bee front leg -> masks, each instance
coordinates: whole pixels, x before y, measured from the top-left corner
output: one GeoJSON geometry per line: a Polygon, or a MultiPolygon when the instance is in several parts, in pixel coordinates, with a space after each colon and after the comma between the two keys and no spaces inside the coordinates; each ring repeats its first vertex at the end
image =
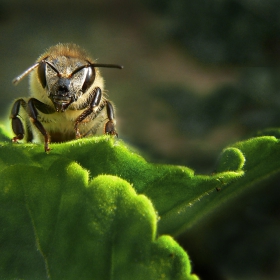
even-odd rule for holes
{"type": "Polygon", "coordinates": [[[50,113],[50,111],[48,111],[50,107],[47,105],[34,98],[30,98],[28,102],[29,115],[30,119],[32,122],[34,124],[44,137],[44,144],[45,152],[51,151],[50,150],[49,146],[50,138],[47,132],[42,124],[38,119],[38,112],[35,106],[40,106],[43,108],[45,107],[46,112],[50,113]]]}
{"type": "Polygon", "coordinates": [[[96,87],[94,91],[93,97],[90,103],[90,106],[76,119],[74,127],[76,134],[76,138],[81,138],[82,136],[79,131],[78,125],[87,117],[91,114],[93,113],[94,109],[98,106],[99,106],[102,96],[102,93],[100,88],[98,87],[96,87]]]}
{"type": "Polygon", "coordinates": [[[13,105],[10,116],[12,124],[12,129],[14,133],[16,136],[12,138],[12,141],[16,143],[18,140],[22,140],[24,137],[25,131],[24,133],[24,128],[22,122],[18,116],[19,114],[20,106],[23,106],[21,107],[26,108],[26,102],[22,99],[17,99],[13,105]]]}
{"type": "Polygon", "coordinates": [[[107,115],[109,120],[106,124],[105,127],[105,132],[106,134],[115,135],[118,137],[118,134],[115,129],[115,125],[116,123],[114,115],[114,109],[112,104],[107,99],[106,104],[107,115]]]}

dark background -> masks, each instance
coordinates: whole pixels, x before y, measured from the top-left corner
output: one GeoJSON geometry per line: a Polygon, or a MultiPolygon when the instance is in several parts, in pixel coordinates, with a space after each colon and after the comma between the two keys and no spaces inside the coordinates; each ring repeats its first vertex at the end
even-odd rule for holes
{"type": "MultiPolygon", "coordinates": [[[[147,160],[154,162],[187,165],[199,173],[209,174],[213,171],[219,154],[223,148],[232,143],[255,135],[266,128],[279,126],[280,88],[279,70],[280,50],[280,5],[278,0],[228,0],[164,1],[157,0],[133,1],[123,0],[109,1],[93,0],[27,1],[1,0],[0,5],[0,54],[1,68],[0,83],[2,85],[0,119],[8,123],[9,108],[15,98],[28,95],[28,79],[24,80],[15,88],[10,81],[33,63],[49,46],[59,43],[73,42],[85,48],[94,58],[103,63],[117,63],[126,66],[123,70],[102,69],[110,99],[115,103],[117,110],[118,131],[121,139],[138,149],[147,160]]],[[[176,239],[189,252],[195,272],[203,279],[277,279],[280,272],[280,206],[279,175],[246,192],[241,197],[225,206],[209,218],[176,239]]]]}

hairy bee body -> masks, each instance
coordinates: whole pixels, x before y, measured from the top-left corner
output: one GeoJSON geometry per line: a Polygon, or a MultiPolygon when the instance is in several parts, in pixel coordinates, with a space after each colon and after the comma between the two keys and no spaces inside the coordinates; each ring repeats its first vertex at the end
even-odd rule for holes
{"type": "MultiPolygon", "coordinates": [[[[72,140],[77,138],[74,128],[74,123],[81,113],[77,110],[73,110],[69,109],[63,113],[56,112],[51,115],[41,113],[38,115],[38,119],[43,125],[50,137],[50,142],[63,142],[72,140]]],[[[104,127],[107,118],[106,111],[104,108],[94,119],[94,115],[89,116],[89,117],[81,122],[79,128],[80,134],[84,137],[92,135],[100,135],[104,134],[104,127]]],[[[35,143],[44,143],[44,137],[40,131],[32,124],[25,111],[26,119],[27,123],[26,124],[27,130],[30,135],[26,135],[25,141],[31,141],[35,143]]]]}
{"type": "Polygon", "coordinates": [[[102,133],[107,133],[113,135],[117,135],[115,128],[114,108],[112,104],[104,95],[104,82],[97,67],[123,68],[122,66],[109,64],[98,64],[94,61],[80,48],[76,45],[72,44],[59,44],[48,49],[44,54],[40,56],[35,64],[14,80],[14,84],[18,82],[30,72],[30,98],[21,98],[15,101],[11,112],[12,126],[15,136],[12,141],[16,142],[22,139],[29,141],[45,143],[45,151],[49,150],[49,142],[62,142],[90,135],[94,135],[102,133]]]}

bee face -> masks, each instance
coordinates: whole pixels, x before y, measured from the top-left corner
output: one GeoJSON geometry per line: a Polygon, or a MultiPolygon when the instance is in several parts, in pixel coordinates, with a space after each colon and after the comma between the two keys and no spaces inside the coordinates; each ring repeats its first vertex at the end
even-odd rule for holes
{"type": "Polygon", "coordinates": [[[46,91],[48,96],[51,100],[56,110],[63,112],[67,109],[70,104],[78,100],[90,87],[93,83],[95,79],[95,69],[91,66],[90,62],[85,60],[74,57],[61,56],[54,58],[49,56],[43,59],[40,63],[38,67],[38,77],[42,86],[46,91]]]}

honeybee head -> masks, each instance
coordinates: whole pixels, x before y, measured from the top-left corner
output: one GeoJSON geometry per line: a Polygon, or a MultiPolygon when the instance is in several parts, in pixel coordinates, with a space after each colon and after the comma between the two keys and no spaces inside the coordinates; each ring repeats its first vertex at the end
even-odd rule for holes
{"type": "Polygon", "coordinates": [[[78,100],[78,98],[84,94],[94,83],[96,76],[96,67],[102,67],[123,69],[123,66],[112,64],[104,64],[92,63],[86,60],[82,61],[75,57],[60,56],[53,58],[51,56],[47,56],[36,63],[29,68],[12,81],[15,85],[36,68],[37,68],[38,78],[42,87],[45,89],[48,96],[51,100],[56,110],[63,112],[68,108],[70,104],[78,100]]]}

